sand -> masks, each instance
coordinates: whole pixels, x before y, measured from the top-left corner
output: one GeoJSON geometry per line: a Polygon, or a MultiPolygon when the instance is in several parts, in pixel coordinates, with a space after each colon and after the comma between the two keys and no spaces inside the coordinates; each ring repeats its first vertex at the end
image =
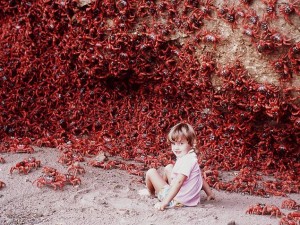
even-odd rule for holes
{"type": "MultiPolygon", "coordinates": [[[[0,225],[11,225],[24,224],[28,225],[37,224],[49,225],[94,224],[129,224],[161,225],[180,224],[209,224],[222,225],[226,224],[255,225],[279,224],[279,218],[262,215],[250,215],[245,212],[250,205],[257,203],[273,204],[280,207],[283,200],[288,197],[275,197],[265,198],[237,193],[230,193],[214,190],[217,199],[213,201],[207,201],[204,191],[201,195],[201,203],[197,206],[158,211],[154,206],[158,199],[138,194],[145,186],[142,178],[117,169],[105,170],[88,165],[88,160],[81,163],[87,173],[78,175],[82,182],[79,186],[66,185],[62,191],[45,186],[39,189],[34,181],[42,175],[42,168],[34,169],[28,174],[19,174],[17,170],[10,174],[10,168],[27,157],[32,156],[41,161],[42,166],[48,166],[56,168],[60,172],[67,173],[67,167],[58,162],[59,150],[51,148],[35,148],[35,152],[31,154],[14,154],[2,153],[1,155],[7,162],[0,165],[0,181],[5,182],[6,186],[0,190],[0,225]]],[[[292,194],[288,196],[300,203],[300,194],[292,194]]],[[[285,213],[291,212],[289,210],[281,209],[285,213]]]]}

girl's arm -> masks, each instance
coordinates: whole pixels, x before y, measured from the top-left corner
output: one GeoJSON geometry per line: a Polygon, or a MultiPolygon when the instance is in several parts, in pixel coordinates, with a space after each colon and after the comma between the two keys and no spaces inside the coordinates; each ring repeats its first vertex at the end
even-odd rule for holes
{"type": "Polygon", "coordinates": [[[202,188],[205,192],[207,196],[207,200],[210,201],[208,200],[213,200],[215,199],[215,195],[212,191],[210,187],[206,181],[207,180],[203,179],[203,184],[202,188]]]}
{"type": "Polygon", "coordinates": [[[177,178],[174,180],[173,181],[170,189],[168,194],[165,199],[164,198],[160,205],[160,210],[164,210],[168,205],[170,201],[174,198],[179,191],[182,185],[186,179],[187,178],[186,176],[182,174],[178,174],[177,178]]]}

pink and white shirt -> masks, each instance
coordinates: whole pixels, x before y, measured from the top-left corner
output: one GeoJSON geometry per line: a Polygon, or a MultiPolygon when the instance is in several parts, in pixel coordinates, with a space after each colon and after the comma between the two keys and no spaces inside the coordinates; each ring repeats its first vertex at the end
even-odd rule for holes
{"type": "Polygon", "coordinates": [[[180,203],[186,206],[196,206],[200,201],[200,192],[202,188],[203,181],[202,180],[201,171],[198,162],[197,155],[193,152],[195,151],[191,150],[185,155],[177,159],[172,171],[171,177],[172,181],[176,178],[178,174],[182,174],[186,176],[187,176],[187,178],[184,182],[182,186],[177,194],[174,199],[180,203]]]}

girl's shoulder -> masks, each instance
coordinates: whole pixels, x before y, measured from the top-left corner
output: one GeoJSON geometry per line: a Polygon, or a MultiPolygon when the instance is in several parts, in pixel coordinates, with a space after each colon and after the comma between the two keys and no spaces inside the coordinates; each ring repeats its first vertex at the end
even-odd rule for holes
{"type": "Polygon", "coordinates": [[[185,154],[182,158],[182,161],[186,161],[191,162],[195,161],[198,162],[197,156],[195,152],[193,151],[188,152],[186,155],[185,154]]]}
{"type": "Polygon", "coordinates": [[[193,149],[189,151],[186,155],[191,158],[197,158],[197,155],[194,149],[193,149]]]}
{"type": "Polygon", "coordinates": [[[173,172],[176,173],[180,173],[186,175],[188,178],[191,172],[191,171],[198,170],[200,170],[196,168],[199,168],[198,161],[197,157],[195,153],[189,153],[185,155],[184,156],[177,160],[173,168],[173,172]]]}

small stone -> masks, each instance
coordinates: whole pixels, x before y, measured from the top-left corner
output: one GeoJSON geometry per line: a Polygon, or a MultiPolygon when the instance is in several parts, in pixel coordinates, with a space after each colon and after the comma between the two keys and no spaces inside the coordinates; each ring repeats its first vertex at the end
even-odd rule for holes
{"type": "Polygon", "coordinates": [[[96,161],[99,162],[103,162],[106,158],[106,156],[104,152],[100,152],[95,158],[96,161]]]}
{"type": "Polygon", "coordinates": [[[227,225],[236,225],[235,221],[229,221],[231,222],[227,223],[227,225]]]}
{"type": "Polygon", "coordinates": [[[56,222],[55,225],[66,225],[65,222],[64,222],[58,221],[60,222],[56,222]]]}

